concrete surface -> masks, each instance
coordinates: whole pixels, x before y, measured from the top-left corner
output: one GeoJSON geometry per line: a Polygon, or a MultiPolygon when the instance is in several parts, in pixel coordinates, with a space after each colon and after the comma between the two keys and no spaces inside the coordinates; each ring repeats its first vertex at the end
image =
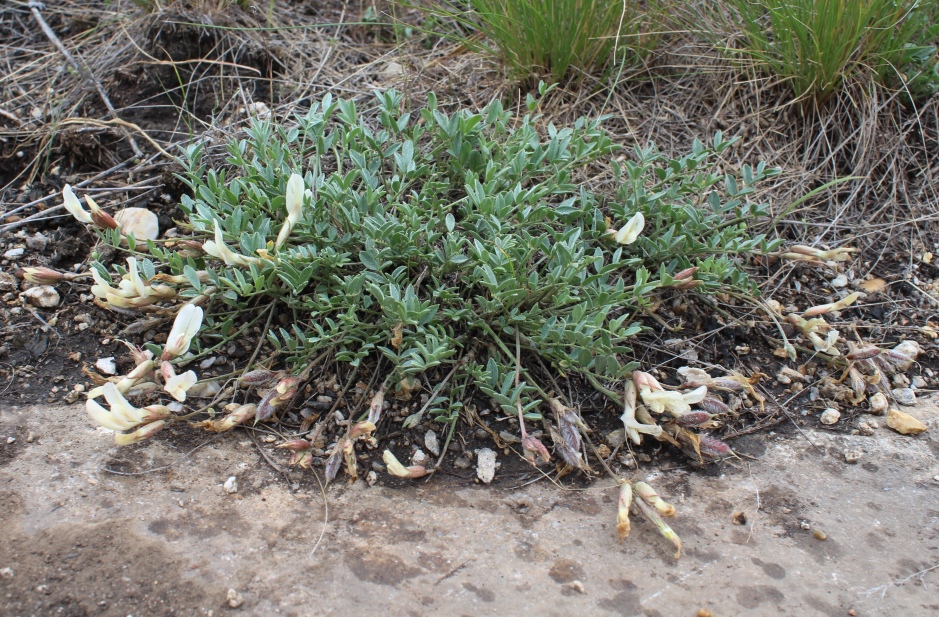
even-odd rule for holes
{"type": "Polygon", "coordinates": [[[402,489],[343,485],[328,489],[328,520],[321,493],[308,471],[275,472],[244,432],[220,436],[184,459],[182,455],[209,437],[186,429],[122,451],[86,420],[81,404],[65,408],[2,407],[0,417],[0,615],[298,615],[662,615],[826,615],[939,615],[939,409],[928,401],[912,412],[931,426],[928,433],[908,438],[881,427],[870,436],[810,432],[818,451],[801,436],[751,435],[746,446],[760,455],[703,472],[685,469],[643,472],[679,510],[672,523],[687,548],[680,561],[653,528],[633,515],[633,532],[622,547],[615,539],[616,491],[606,479],[585,490],[564,490],[544,481],[518,488],[509,479],[485,488],[443,476],[402,489]],[[169,468],[141,475],[115,475],[103,469],[144,470],[171,464],[169,468]],[[221,486],[230,475],[238,476],[239,492],[228,495],[221,486]],[[846,448],[863,453],[856,465],[844,461],[846,448]],[[243,602],[237,610],[227,607],[229,589],[243,602]],[[737,512],[744,512],[746,524],[733,523],[737,512]]]}

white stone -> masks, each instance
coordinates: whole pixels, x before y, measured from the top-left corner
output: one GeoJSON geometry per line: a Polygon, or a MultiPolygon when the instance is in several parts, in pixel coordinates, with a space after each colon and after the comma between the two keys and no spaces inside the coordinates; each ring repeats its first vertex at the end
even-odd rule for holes
{"type": "Polygon", "coordinates": [[[838,422],[841,415],[839,411],[833,408],[828,408],[823,411],[820,417],[820,423],[827,425],[832,425],[838,422]]]}
{"type": "Polygon", "coordinates": [[[61,299],[55,288],[51,286],[37,286],[26,290],[21,294],[24,300],[30,304],[42,308],[53,308],[59,305],[61,299]]]}
{"type": "Polygon", "coordinates": [[[129,207],[121,210],[114,217],[118,224],[123,235],[132,235],[137,241],[156,240],[159,236],[159,225],[158,218],[155,214],[144,208],[129,207]]]}
{"type": "Polygon", "coordinates": [[[477,453],[477,477],[487,485],[493,480],[496,468],[498,464],[496,461],[496,453],[492,450],[488,448],[483,448],[475,452],[477,453]]]}
{"type": "Polygon", "coordinates": [[[223,485],[224,490],[229,494],[237,493],[238,489],[238,485],[236,476],[230,476],[223,485]]]}
{"type": "Polygon", "coordinates": [[[109,375],[115,375],[117,371],[116,365],[113,357],[106,357],[104,358],[100,358],[96,361],[95,365],[98,370],[103,373],[109,375]]]}

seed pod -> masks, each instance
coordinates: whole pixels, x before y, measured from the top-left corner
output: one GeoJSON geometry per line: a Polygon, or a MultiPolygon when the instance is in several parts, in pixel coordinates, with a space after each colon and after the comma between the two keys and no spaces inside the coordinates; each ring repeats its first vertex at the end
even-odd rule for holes
{"type": "Polygon", "coordinates": [[[261,368],[251,371],[238,378],[240,382],[251,386],[257,386],[266,384],[272,381],[276,378],[281,375],[279,372],[261,368]]]}
{"type": "Polygon", "coordinates": [[[541,458],[546,463],[550,461],[550,455],[547,449],[540,440],[527,434],[522,440],[522,446],[525,453],[525,458],[533,464],[537,464],[537,458],[541,458]]]}
{"type": "Polygon", "coordinates": [[[731,408],[720,399],[713,396],[707,396],[697,405],[702,409],[713,414],[726,414],[731,412],[731,408]]]}
{"type": "Polygon", "coordinates": [[[276,448],[286,449],[294,452],[305,451],[311,448],[312,444],[305,439],[292,439],[294,440],[289,440],[276,446],[276,448]]]}
{"type": "Polygon", "coordinates": [[[355,423],[350,430],[349,435],[350,439],[356,439],[361,436],[365,435],[369,435],[376,430],[376,426],[372,422],[366,421],[355,423]]]}
{"type": "Polygon", "coordinates": [[[632,502],[632,488],[628,482],[622,481],[620,486],[617,515],[617,523],[616,527],[620,543],[629,535],[631,527],[629,516],[629,512],[632,502]]]}
{"type": "Polygon", "coordinates": [[[207,420],[191,425],[196,428],[203,428],[211,432],[219,433],[227,431],[244,422],[251,418],[255,414],[257,406],[253,404],[240,405],[227,415],[219,419],[211,420],[207,420]]]}
{"type": "Polygon", "coordinates": [[[869,359],[880,355],[881,349],[875,346],[866,346],[851,352],[846,355],[847,360],[855,361],[869,359]]]}
{"type": "Polygon", "coordinates": [[[695,427],[703,425],[709,422],[711,418],[711,415],[705,411],[692,411],[676,418],[675,422],[681,426],[688,427],[695,427]]]}
{"type": "Polygon", "coordinates": [[[114,437],[116,445],[123,446],[139,442],[151,437],[164,428],[166,421],[160,420],[146,425],[130,433],[116,433],[114,437]]]}
{"type": "Polygon", "coordinates": [[[699,267],[690,267],[680,271],[673,276],[673,280],[681,280],[690,279],[697,271],[699,267]]]}
{"type": "Polygon", "coordinates": [[[669,517],[674,516],[676,511],[674,507],[663,500],[651,486],[644,482],[637,482],[634,486],[635,493],[644,501],[655,508],[658,513],[664,516],[669,517]]]}
{"type": "Polygon", "coordinates": [[[700,435],[700,449],[702,453],[718,458],[723,458],[734,454],[730,446],[722,441],[707,435],[700,435]]]}
{"type": "Polygon", "coordinates": [[[867,385],[861,373],[857,369],[852,366],[848,370],[851,387],[854,392],[859,396],[861,396],[865,393],[867,385]]]}
{"type": "Polygon", "coordinates": [[[370,402],[369,412],[367,420],[374,425],[377,425],[381,417],[384,403],[384,389],[380,389],[373,397],[370,402]]]}
{"type": "Polygon", "coordinates": [[[272,416],[277,408],[286,405],[296,395],[300,381],[297,377],[290,376],[284,378],[273,388],[268,393],[261,401],[258,405],[256,416],[256,421],[263,421],[272,416]]]}

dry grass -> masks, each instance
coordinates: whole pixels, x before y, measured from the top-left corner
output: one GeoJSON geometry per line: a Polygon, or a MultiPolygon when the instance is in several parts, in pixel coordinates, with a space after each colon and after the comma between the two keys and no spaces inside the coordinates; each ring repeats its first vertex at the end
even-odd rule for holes
{"type": "MultiPolygon", "coordinates": [[[[81,58],[109,93],[122,120],[136,124],[166,148],[198,138],[217,143],[244,119],[252,102],[264,102],[276,117],[285,117],[329,91],[348,97],[369,98],[372,90],[395,86],[414,104],[434,90],[444,107],[479,106],[495,97],[519,106],[525,95],[492,61],[453,42],[426,35],[397,39],[389,3],[339,0],[297,5],[278,1],[270,23],[266,12],[191,2],[165,3],[152,13],[127,0],[105,5],[87,0],[73,0],[46,8],[43,13],[71,53],[81,58]],[[365,15],[377,15],[377,21],[365,22],[365,15]]],[[[939,207],[935,188],[939,147],[939,101],[936,97],[910,108],[898,94],[878,86],[842,91],[818,109],[793,104],[786,86],[734,67],[688,33],[672,32],[665,34],[661,52],[645,66],[619,72],[614,85],[586,75],[576,85],[554,89],[544,105],[545,116],[558,124],[582,115],[611,114],[607,127],[624,146],[654,141],[665,153],[686,150],[695,136],[705,138],[718,129],[745,137],[732,155],[742,161],[765,160],[784,169],[771,191],[784,235],[808,243],[835,244],[850,242],[874,251],[874,259],[888,251],[934,250],[939,207]],[[856,176],[789,213],[785,207],[809,190],[836,178],[856,176]]],[[[46,179],[58,185],[51,172],[89,174],[112,166],[132,155],[123,136],[116,126],[64,122],[68,119],[109,119],[91,84],[67,68],[53,46],[35,26],[26,3],[10,1],[0,11],[0,155],[7,170],[1,181],[8,188],[46,179]]],[[[397,8],[396,18],[417,24],[421,15],[397,8]]],[[[599,185],[610,179],[603,169],[588,181],[599,185]]]]}

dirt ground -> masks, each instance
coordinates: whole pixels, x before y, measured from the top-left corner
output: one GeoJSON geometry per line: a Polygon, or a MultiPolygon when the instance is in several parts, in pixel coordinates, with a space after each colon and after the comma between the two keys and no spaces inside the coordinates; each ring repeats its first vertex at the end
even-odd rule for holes
{"type": "MultiPolygon", "coordinates": [[[[632,533],[622,547],[615,540],[616,492],[605,479],[584,490],[563,490],[545,481],[518,487],[518,479],[499,477],[488,489],[444,475],[403,488],[337,485],[328,489],[328,521],[320,490],[308,470],[275,471],[245,432],[193,440],[191,431],[165,434],[138,447],[118,449],[103,429],[94,430],[80,404],[67,407],[4,406],[0,414],[0,613],[6,616],[49,615],[362,615],[696,615],[701,608],[715,615],[935,615],[939,608],[939,405],[926,399],[912,412],[931,427],[920,437],[902,437],[883,426],[869,436],[813,431],[804,435],[756,434],[737,441],[737,449],[755,457],[701,471],[685,469],[643,470],[679,509],[672,526],[684,539],[685,553],[677,562],[669,545],[644,521],[634,521],[632,533]],[[237,492],[229,495],[222,485],[231,476],[237,476],[237,492]],[[845,462],[845,450],[862,453],[856,465],[845,462]]],[[[265,448],[276,465],[283,452],[265,448]]]]}

